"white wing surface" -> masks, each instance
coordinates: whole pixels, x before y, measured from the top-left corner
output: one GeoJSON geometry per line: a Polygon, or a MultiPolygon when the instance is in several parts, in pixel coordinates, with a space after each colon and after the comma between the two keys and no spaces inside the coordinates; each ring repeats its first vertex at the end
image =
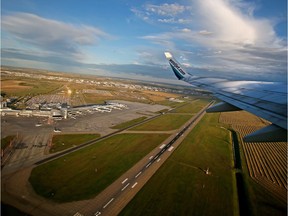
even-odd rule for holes
{"type": "Polygon", "coordinates": [[[272,124],[245,137],[244,141],[248,142],[267,141],[287,141],[287,84],[274,82],[242,81],[231,81],[224,79],[201,77],[195,76],[187,73],[173,57],[171,53],[165,51],[165,55],[174,73],[179,80],[182,80],[194,86],[210,91],[218,98],[223,101],[223,102],[208,109],[207,112],[219,112],[241,110],[245,110],[271,122],[272,124]]]}

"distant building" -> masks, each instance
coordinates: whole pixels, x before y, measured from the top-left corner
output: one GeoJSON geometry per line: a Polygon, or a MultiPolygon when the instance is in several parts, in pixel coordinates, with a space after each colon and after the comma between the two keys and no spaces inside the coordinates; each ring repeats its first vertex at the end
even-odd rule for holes
{"type": "Polygon", "coordinates": [[[53,118],[62,118],[63,117],[61,111],[59,110],[54,109],[51,111],[52,117],[53,118]]]}

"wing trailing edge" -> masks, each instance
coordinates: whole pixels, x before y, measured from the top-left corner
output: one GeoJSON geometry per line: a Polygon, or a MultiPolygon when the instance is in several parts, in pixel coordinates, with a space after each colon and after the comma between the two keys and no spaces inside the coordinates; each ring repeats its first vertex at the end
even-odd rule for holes
{"type": "Polygon", "coordinates": [[[266,142],[279,142],[286,141],[287,139],[287,131],[273,124],[271,124],[246,136],[243,139],[244,142],[263,142],[264,139],[265,141],[266,142]]]}
{"type": "Polygon", "coordinates": [[[217,104],[210,107],[206,110],[207,113],[218,112],[223,112],[236,111],[243,110],[238,107],[237,107],[225,102],[221,102],[217,104]]]}

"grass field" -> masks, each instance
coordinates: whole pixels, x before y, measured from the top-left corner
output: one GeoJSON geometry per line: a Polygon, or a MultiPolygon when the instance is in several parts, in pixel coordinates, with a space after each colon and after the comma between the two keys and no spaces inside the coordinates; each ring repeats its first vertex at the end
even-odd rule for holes
{"type": "Polygon", "coordinates": [[[49,151],[50,153],[54,153],[60,151],[82,144],[93,139],[99,138],[101,136],[98,134],[65,134],[63,135],[54,135],[52,141],[52,146],[49,151]]]}
{"type": "Polygon", "coordinates": [[[147,118],[148,117],[142,116],[144,117],[140,117],[127,122],[122,123],[112,127],[110,128],[114,129],[123,129],[138,123],[141,122],[147,118]]]}
{"type": "Polygon", "coordinates": [[[201,99],[193,101],[192,102],[183,106],[177,108],[171,111],[173,113],[196,113],[200,111],[205,105],[207,105],[208,102],[212,100],[210,99],[201,99]]]}
{"type": "Polygon", "coordinates": [[[169,106],[173,108],[175,108],[183,105],[187,103],[186,101],[182,103],[176,102],[174,101],[165,100],[161,101],[158,101],[157,104],[164,105],[165,106],[169,106]]]}
{"type": "Polygon", "coordinates": [[[176,98],[180,96],[181,95],[173,94],[174,93],[161,92],[157,91],[159,92],[144,90],[141,92],[144,97],[149,99],[150,100],[154,102],[157,102],[166,100],[166,98],[170,98],[172,97],[176,98]]]}
{"type": "Polygon", "coordinates": [[[138,126],[132,128],[131,130],[140,131],[161,131],[174,130],[179,128],[180,127],[193,116],[189,115],[180,115],[164,114],[166,115],[161,115],[161,116],[148,122],[138,126]]]}
{"type": "Polygon", "coordinates": [[[8,136],[6,137],[1,139],[1,149],[5,149],[10,143],[14,138],[16,136],[8,136]]]}
{"type": "Polygon", "coordinates": [[[164,134],[120,134],[109,138],[55,160],[41,165],[33,169],[29,180],[37,194],[55,201],[58,202],[66,202],[91,198],[95,196],[108,186],[130,168],[144,156],[166,139],[170,135],[164,134]]]}
{"type": "Polygon", "coordinates": [[[140,215],[233,215],[233,190],[232,159],[230,135],[228,131],[217,127],[219,114],[207,114],[186,138],[183,142],[175,151],[172,155],[126,207],[119,215],[131,215],[135,216],[140,215]],[[209,167],[212,175],[206,175],[204,170],[209,167]]]}

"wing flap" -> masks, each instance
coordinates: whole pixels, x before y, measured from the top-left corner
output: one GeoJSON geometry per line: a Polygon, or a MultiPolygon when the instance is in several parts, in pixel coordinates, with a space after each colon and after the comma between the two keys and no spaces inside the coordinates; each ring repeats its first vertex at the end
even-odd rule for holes
{"type": "Polygon", "coordinates": [[[287,131],[273,124],[270,125],[259,130],[244,137],[243,140],[245,142],[283,142],[287,141],[287,131]]]}
{"type": "Polygon", "coordinates": [[[219,103],[208,108],[208,109],[205,111],[209,113],[210,112],[222,112],[237,111],[241,110],[241,109],[230,104],[225,102],[221,102],[219,103]]]}

